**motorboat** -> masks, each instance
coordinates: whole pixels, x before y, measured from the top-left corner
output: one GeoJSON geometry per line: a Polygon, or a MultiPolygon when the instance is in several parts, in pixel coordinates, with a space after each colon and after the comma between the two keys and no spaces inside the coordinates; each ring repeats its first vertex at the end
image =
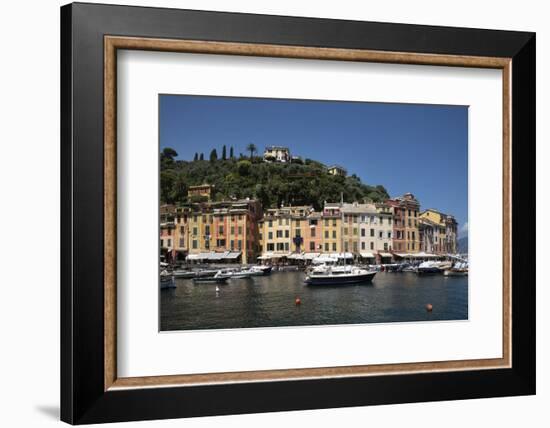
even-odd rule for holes
{"type": "Polygon", "coordinates": [[[371,282],[377,272],[376,271],[364,269],[356,266],[350,265],[338,266],[322,265],[311,269],[304,282],[309,285],[341,285],[371,282]]]}
{"type": "Polygon", "coordinates": [[[450,268],[444,270],[443,273],[444,276],[467,276],[468,274],[468,263],[461,262],[457,262],[450,268]]]}
{"type": "Polygon", "coordinates": [[[190,278],[194,278],[197,274],[195,271],[179,269],[180,270],[174,270],[172,273],[175,278],[184,278],[182,279],[190,278]]]}
{"type": "Polygon", "coordinates": [[[445,261],[424,261],[417,266],[415,270],[416,274],[437,274],[442,273],[446,270],[452,268],[452,263],[445,261]]]}
{"type": "Polygon", "coordinates": [[[176,286],[173,275],[168,272],[167,270],[163,270],[160,274],[160,287],[161,289],[165,289],[176,288],[176,286]]]}
{"type": "Polygon", "coordinates": [[[270,265],[256,265],[251,267],[251,270],[258,271],[262,272],[262,275],[265,276],[270,275],[272,271],[272,266],[270,265]]]}
{"type": "Polygon", "coordinates": [[[256,270],[252,268],[248,269],[244,269],[240,271],[234,272],[231,276],[232,279],[239,279],[250,278],[256,276],[263,276],[264,274],[262,270],[256,270]]]}
{"type": "Polygon", "coordinates": [[[193,282],[196,283],[214,283],[219,284],[228,282],[229,276],[223,275],[221,271],[218,271],[217,273],[212,276],[198,276],[194,278],[193,277],[193,282]]]}

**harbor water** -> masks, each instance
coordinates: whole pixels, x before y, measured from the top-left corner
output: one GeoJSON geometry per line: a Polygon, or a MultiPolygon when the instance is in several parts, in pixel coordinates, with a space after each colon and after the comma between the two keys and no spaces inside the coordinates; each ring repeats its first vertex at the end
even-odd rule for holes
{"type": "Polygon", "coordinates": [[[301,272],[275,272],[268,276],[229,280],[226,284],[196,283],[189,279],[175,279],[177,287],[160,291],[160,331],[270,327],[402,322],[449,320],[468,320],[468,277],[446,277],[442,275],[430,275],[420,276],[412,272],[402,273],[378,272],[371,283],[342,286],[309,286],[304,284],[305,274],[301,272]],[[431,312],[426,311],[426,304],[431,304],[433,308],[431,312]],[[295,304],[298,297],[301,304],[295,304]]]}

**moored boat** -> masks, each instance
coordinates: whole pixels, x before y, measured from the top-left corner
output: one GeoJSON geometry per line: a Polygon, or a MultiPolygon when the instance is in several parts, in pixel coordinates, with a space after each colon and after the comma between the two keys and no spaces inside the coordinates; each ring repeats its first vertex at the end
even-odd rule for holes
{"type": "Polygon", "coordinates": [[[174,270],[173,272],[173,276],[176,278],[192,278],[196,276],[196,272],[189,270],[174,270]]]}
{"type": "Polygon", "coordinates": [[[309,285],[340,285],[355,284],[371,282],[377,272],[350,265],[348,266],[328,266],[324,265],[312,269],[306,278],[305,283],[309,285]]]}
{"type": "Polygon", "coordinates": [[[218,284],[225,283],[228,281],[229,277],[225,276],[218,276],[214,275],[216,276],[211,276],[197,277],[193,278],[193,282],[196,283],[214,283],[218,284]]]}
{"type": "Polygon", "coordinates": [[[251,270],[258,271],[259,271],[265,276],[270,275],[272,271],[272,266],[270,265],[256,265],[251,267],[251,270]]]}
{"type": "Polygon", "coordinates": [[[173,275],[168,272],[169,271],[163,270],[160,274],[160,288],[163,289],[176,288],[176,286],[173,275]]]}

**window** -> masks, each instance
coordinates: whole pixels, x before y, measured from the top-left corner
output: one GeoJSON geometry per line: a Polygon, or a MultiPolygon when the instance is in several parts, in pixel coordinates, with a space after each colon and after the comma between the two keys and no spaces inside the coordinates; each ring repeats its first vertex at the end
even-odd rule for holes
{"type": "Polygon", "coordinates": [[[414,242],[415,238],[415,231],[412,231],[412,239],[414,242]]]}
{"type": "Polygon", "coordinates": [[[230,249],[233,250],[234,248],[234,240],[231,240],[230,243],[230,249]]]}
{"type": "Polygon", "coordinates": [[[161,238],[160,243],[161,247],[165,246],[164,245],[164,240],[162,239],[161,238]]]}
{"type": "Polygon", "coordinates": [[[347,252],[349,251],[348,246],[348,242],[344,242],[344,251],[347,252]]]}
{"type": "Polygon", "coordinates": [[[374,250],[374,243],[372,242],[370,242],[370,250],[374,250]]]}
{"type": "Polygon", "coordinates": [[[328,253],[329,249],[329,244],[327,243],[325,243],[325,251],[327,251],[328,253]]]}
{"type": "Polygon", "coordinates": [[[205,235],[208,235],[206,236],[210,235],[210,227],[209,225],[205,225],[205,235]]]}
{"type": "Polygon", "coordinates": [[[281,226],[283,223],[282,218],[279,218],[278,221],[279,226],[281,226]]]}
{"type": "Polygon", "coordinates": [[[408,226],[411,227],[412,225],[410,217],[408,220],[408,226]]]}
{"type": "Polygon", "coordinates": [[[268,226],[270,229],[273,225],[273,224],[272,220],[269,220],[268,222],[268,226]]]}
{"type": "Polygon", "coordinates": [[[365,242],[362,242],[361,245],[361,249],[364,250],[365,250],[366,246],[365,242]]]}
{"type": "Polygon", "coordinates": [[[413,215],[411,213],[411,211],[409,208],[408,212],[408,216],[409,216],[413,215]]]}
{"type": "Polygon", "coordinates": [[[390,239],[392,238],[392,234],[391,231],[388,231],[387,234],[387,238],[390,239]]]}
{"type": "Polygon", "coordinates": [[[358,244],[357,242],[353,242],[353,252],[357,253],[358,249],[358,244]]]}
{"type": "Polygon", "coordinates": [[[380,217],[380,225],[383,225],[383,217],[380,217]]]}
{"type": "Polygon", "coordinates": [[[192,247],[193,249],[197,249],[198,247],[198,242],[197,240],[193,240],[192,243],[192,247]]]}
{"type": "Polygon", "coordinates": [[[273,238],[273,233],[274,232],[270,231],[268,233],[268,240],[272,240],[273,238]]]}
{"type": "Polygon", "coordinates": [[[328,239],[329,237],[329,231],[327,230],[325,230],[325,239],[328,239]]]}
{"type": "Polygon", "coordinates": [[[301,226],[300,225],[300,219],[297,219],[295,220],[296,226],[297,227],[301,226]]]}
{"type": "Polygon", "coordinates": [[[218,239],[216,243],[217,247],[225,247],[226,243],[226,240],[224,239],[218,239]]]}
{"type": "Polygon", "coordinates": [[[357,228],[353,228],[353,235],[356,236],[358,235],[358,230],[357,228]]]}
{"type": "Polygon", "coordinates": [[[267,249],[267,251],[274,251],[274,244],[272,243],[268,243],[266,247],[267,249]]]}
{"type": "Polygon", "coordinates": [[[390,216],[388,219],[388,224],[391,225],[392,223],[392,219],[390,216]]]}
{"type": "Polygon", "coordinates": [[[325,219],[325,226],[328,227],[329,225],[329,219],[325,219]]]}
{"type": "Polygon", "coordinates": [[[337,250],[337,245],[338,244],[334,243],[332,245],[332,250],[335,251],[337,250]]]}
{"type": "Polygon", "coordinates": [[[289,251],[289,244],[290,243],[286,242],[285,241],[284,246],[285,251],[289,251]]]}
{"type": "Polygon", "coordinates": [[[242,240],[239,239],[237,242],[237,246],[238,250],[242,250],[242,240]]]}
{"type": "Polygon", "coordinates": [[[315,249],[315,244],[312,240],[312,242],[310,242],[310,246],[309,247],[310,251],[316,250],[315,249]]]}
{"type": "Polygon", "coordinates": [[[316,230],[315,228],[311,228],[310,231],[310,236],[312,237],[316,237],[316,230]]]}
{"type": "Polygon", "coordinates": [[[238,235],[242,235],[243,233],[243,228],[242,226],[238,226],[238,235]]]}
{"type": "Polygon", "coordinates": [[[332,233],[332,238],[335,239],[336,239],[336,234],[337,234],[335,230],[333,230],[332,233]]]}
{"type": "Polygon", "coordinates": [[[296,229],[295,231],[295,235],[296,237],[300,237],[301,235],[301,231],[300,229],[296,229]]]}
{"type": "Polygon", "coordinates": [[[289,238],[289,230],[287,230],[289,229],[285,230],[285,238],[289,238]]]}
{"type": "Polygon", "coordinates": [[[379,231],[379,239],[382,239],[383,237],[383,231],[379,231]]]}
{"type": "Polygon", "coordinates": [[[388,243],[384,243],[384,251],[387,251],[388,249],[388,243]]]}
{"type": "Polygon", "coordinates": [[[373,237],[375,236],[375,231],[372,227],[370,230],[370,236],[373,237]]]}
{"type": "Polygon", "coordinates": [[[316,226],[318,223],[317,219],[311,219],[310,221],[310,225],[312,225],[316,226]]]}
{"type": "Polygon", "coordinates": [[[219,226],[219,234],[222,235],[224,234],[224,226],[219,226]]]}
{"type": "Polygon", "coordinates": [[[332,226],[335,227],[337,226],[337,220],[335,219],[333,219],[332,226]]]}
{"type": "Polygon", "coordinates": [[[184,226],[181,226],[180,229],[180,234],[184,234],[184,226]]]}
{"type": "Polygon", "coordinates": [[[365,237],[366,235],[366,230],[363,228],[361,228],[361,237],[365,237]]]}
{"type": "Polygon", "coordinates": [[[231,230],[230,234],[233,235],[235,234],[235,227],[233,226],[231,226],[231,230]]]}
{"type": "Polygon", "coordinates": [[[410,240],[410,231],[407,231],[407,240],[410,240]]]}
{"type": "Polygon", "coordinates": [[[344,235],[348,235],[348,229],[346,226],[344,229],[344,235]]]}
{"type": "Polygon", "coordinates": [[[197,227],[193,227],[193,235],[196,236],[198,235],[198,229],[197,227]]]}
{"type": "Polygon", "coordinates": [[[179,243],[179,247],[181,248],[185,247],[184,239],[182,238],[180,238],[179,243]]]}

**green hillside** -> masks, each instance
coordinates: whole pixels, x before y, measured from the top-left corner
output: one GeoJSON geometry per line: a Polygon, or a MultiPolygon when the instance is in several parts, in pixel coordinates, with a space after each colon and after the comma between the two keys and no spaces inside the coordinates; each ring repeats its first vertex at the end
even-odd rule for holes
{"type": "Polygon", "coordinates": [[[308,158],[301,163],[282,164],[278,163],[265,163],[261,157],[246,157],[223,159],[218,159],[214,150],[211,154],[210,160],[198,160],[189,161],[175,160],[177,153],[171,149],[165,149],[161,155],[161,202],[179,204],[190,202],[187,197],[187,190],[189,186],[207,183],[215,186],[214,200],[222,200],[232,198],[258,198],[264,207],[276,207],[282,205],[312,205],[317,209],[321,209],[325,201],[339,201],[342,192],[346,202],[369,200],[376,202],[383,201],[389,197],[384,187],[380,185],[374,186],[363,184],[355,174],[347,177],[334,176],[327,173],[324,165],[308,158]]]}

